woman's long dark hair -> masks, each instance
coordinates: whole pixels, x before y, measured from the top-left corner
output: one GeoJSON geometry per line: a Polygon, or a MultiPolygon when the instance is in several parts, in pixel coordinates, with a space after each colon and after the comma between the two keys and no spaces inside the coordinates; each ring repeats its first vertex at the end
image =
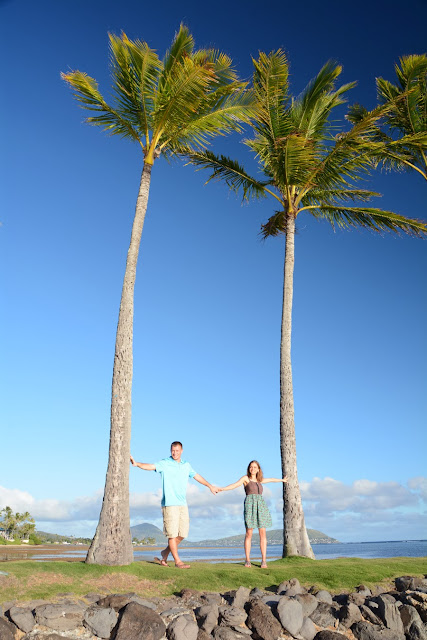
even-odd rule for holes
{"type": "Polygon", "coordinates": [[[256,475],[256,478],[258,482],[262,482],[263,478],[263,473],[260,465],[258,461],[257,460],[253,460],[248,464],[247,471],[247,476],[250,477],[250,467],[253,463],[257,464],[259,469],[256,475]]]}

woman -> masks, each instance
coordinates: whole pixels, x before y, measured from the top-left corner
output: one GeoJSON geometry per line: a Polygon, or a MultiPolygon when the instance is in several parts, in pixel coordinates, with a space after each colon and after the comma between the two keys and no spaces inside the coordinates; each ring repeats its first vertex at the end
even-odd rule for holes
{"type": "Polygon", "coordinates": [[[287,476],[281,479],[271,478],[264,478],[262,470],[259,464],[255,459],[248,464],[247,473],[236,482],[225,487],[218,488],[219,491],[233,490],[242,485],[244,485],[246,496],[244,503],[244,515],[246,531],[244,544],[245,554],[245,568],[251,568],[250,556],[252,536],[254,528],[258,528],[260,537],[260,546],[262,558],[261,569],[267,568],[266,557],[267,542],[266,535],[266,527],[272,526],[271,515],[262,495],[263,491],[262,484],[273,482],[287,482],[287,476]]]}

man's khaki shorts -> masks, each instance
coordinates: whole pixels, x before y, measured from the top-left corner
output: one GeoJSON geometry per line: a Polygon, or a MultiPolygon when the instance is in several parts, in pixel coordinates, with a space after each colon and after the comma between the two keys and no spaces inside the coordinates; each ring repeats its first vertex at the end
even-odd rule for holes
{"type": "Polygon", "coordinates": [[[173,538],[178,537],[187,538],[189,531],[189,518],[188,507],[186,506],[170,506],[162,507],[163,519],[164,526],[163,531],[167,538],[173,538]]]}

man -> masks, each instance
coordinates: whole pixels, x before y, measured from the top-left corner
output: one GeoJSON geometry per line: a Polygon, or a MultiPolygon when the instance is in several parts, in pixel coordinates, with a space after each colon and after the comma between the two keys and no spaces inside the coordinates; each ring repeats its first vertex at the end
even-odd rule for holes
{"type": "Polygon", "coordinates": [[[214,495],[219,491],[194,470],[189,463],[181,459],[183,448],[181,442],[176,441],[171,444],[171,456],[153,464],[136,462],[131,455],[130,460],[131,464],[144,470],[153,470],[161,474],[163,495],[161,504],[163,513],[164,533],[168,540],[168,545],[161,553],[161,557],[154,560],[164,567],[168,567],[167,558],[171,552],[177,568],[182,569],[189,569],[190,565],[183,563],[178,554],[178,547],[184,538],[188,536],[189,528],[189,519],[186,495],[188,479],[193,478],[201,484],[208,487],[214,495]]]}

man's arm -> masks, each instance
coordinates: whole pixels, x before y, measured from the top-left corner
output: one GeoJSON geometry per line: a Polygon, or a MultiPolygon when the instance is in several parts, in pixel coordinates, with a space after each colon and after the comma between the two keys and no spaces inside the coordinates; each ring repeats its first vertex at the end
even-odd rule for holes
{"type": "Polygon", "coordinates": [[[207,480],[203,478],[200,474],[196,473],[193,477],[196,481],[205,486],[207,486],[214,495],[218,492],[218,488],[210,484],[207,480]]]}
{"type": "Polygon", "coordinates": [[[155,464],[147,463],[136,462],[132,456],[130,456],[130,461],[132,465],[140,468],[144,470],[156,470],[156,468],[155,464]]]}

